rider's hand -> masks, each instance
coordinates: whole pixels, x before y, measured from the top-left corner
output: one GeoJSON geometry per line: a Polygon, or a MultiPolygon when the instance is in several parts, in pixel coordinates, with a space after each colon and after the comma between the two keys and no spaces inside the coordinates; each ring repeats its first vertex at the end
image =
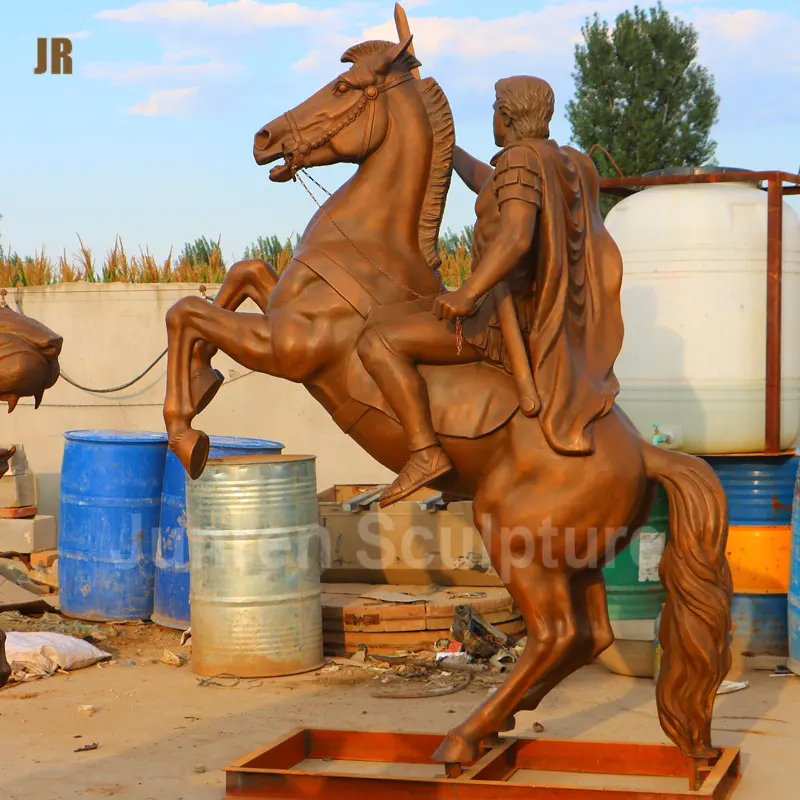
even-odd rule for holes
{"type": "Polygon", "coordinates": [[[433,307],[433,311],[441,320],[455,320],[458,318],[470,316],[475,306],[475,301],[468,293],[463,285],[454,292],[447,292],[436,297],[433,307]]]}

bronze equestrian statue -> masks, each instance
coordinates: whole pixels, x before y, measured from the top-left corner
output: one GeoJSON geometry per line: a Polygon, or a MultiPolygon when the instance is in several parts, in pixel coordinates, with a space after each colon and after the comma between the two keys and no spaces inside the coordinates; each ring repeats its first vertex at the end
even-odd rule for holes
{"type": "MultiPolygon", "coordinates": [[[[37,321],[16,312],[3,305],[0,309],[0,400],[8,403],[8,414],[14,411],[20,397],[33,396],[36,409],[40,405],[44,392],[53,386],[60,374],[58,359],[63,342],[62,338],[37,321]]],[[[5,633],[0,630],[0,687],[6,683],[12,672],[5,656],[5,633]]],[[[10,461],[17,449],[13,447],[0,449],[0,478],[7,473],[10,461]]]]}
{"type": "Polygon", "coordinates": [[[324,203],[306,228],[291,264],[280,278],[268,264],[256,259],[233,264],[212,306],[200,298],[183,298],[168,311],[168,387],[163,411],[171,447],[192,477],[201,475],[208,455],[208,437],[190,425],[222,384],[210,361],[218,347],[245,367],[303,384],[343,431],[399,476],[388,502],[423,481],[445,492],[473,498],[475,519],[488,553],[527,623],[527,648],[500,689],[448,735],[433,758],[448,765],[473,761],[482,741],[512,727],[515,712],[535,709],[550,690],[613,643],[601,566],[623,548],[648,517],[658,481],[669,496],[671,533],[659,570],[669,596],[660,626],[664,655],[656,693],[662,727],[683,754],[701,761],[716,758],[710,731],[715,693],[731,666],[728,639],[732,582],[725,555],[728,521],[725,493],[710,467],[698,458],[658,448],[645,441],[614,401],[619,387],[612,369],[624,336],[620,309],[621,257],[600,216],[598,175],[589,158],[547,138],[553,93],[544,81],[522,77],[497,83],[495,138],[502,149],[492,169],[457,149],[447,97],[433,78],[420,79],[409,32],[399,23],[400,44],[373,40],[351,47],[341,59],[352,66],[304,102],[258,130],[253,155],[276,182],[303,180],[304,169],[343,162],[358,164],[357,172],[324,203]],[[448,294],[439,277],[438,234],[455,153],[455,170],[478,195],[474,275],[460,290],[448,294]],[[262,313],[233,313],[249,297],[262,313]]]}

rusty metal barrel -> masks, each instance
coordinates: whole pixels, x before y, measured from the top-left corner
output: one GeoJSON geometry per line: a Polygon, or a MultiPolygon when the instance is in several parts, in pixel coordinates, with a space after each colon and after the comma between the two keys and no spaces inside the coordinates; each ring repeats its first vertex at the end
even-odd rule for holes
{"type": "Polygon", "coordinates": [[[314,457],[301,455],[261,455],[211,458],[199,480],[187,480],[187,531],[189,544],[193,670],[202,675],[234,674],[240,677],[275,677],[315,670],[324,663],[323,650],[320,569],[320,533],[314,457]]]}

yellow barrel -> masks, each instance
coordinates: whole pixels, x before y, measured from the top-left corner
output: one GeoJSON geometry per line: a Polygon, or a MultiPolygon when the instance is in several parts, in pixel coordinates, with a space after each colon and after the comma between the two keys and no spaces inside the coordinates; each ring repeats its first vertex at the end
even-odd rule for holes
{"type": "Polygon", "coordinates": [[[787,594],[789,589],[789,579],[791,559],[791,546],[792,534],[790,525],[772,526],[738,526],[732,525],[729,529],[726,554],[731,568],[735,594],[787,594]]]}

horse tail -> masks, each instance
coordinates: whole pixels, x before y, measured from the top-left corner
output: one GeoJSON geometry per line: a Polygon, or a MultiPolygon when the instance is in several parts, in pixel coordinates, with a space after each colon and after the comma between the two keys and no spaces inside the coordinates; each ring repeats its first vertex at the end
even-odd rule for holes
{"type": "Polygon", "coordinates": [[[670,533],[660,565],[660,578],[667,591],[667,602],[663,611],[659,636],[663,652],[657,687],[657,704],[662,727],[684,756],[701,759],[714,757],[718,752],[711,746],[711,721],[716,693],[731,667],[729,633],[731,624],[732,576],[725,554],[728,529],[727,501],[722,485],[708,464],[699,458],[644,444],[643,459],[648,477],[664,486],[669,504],[670,533]]]}

